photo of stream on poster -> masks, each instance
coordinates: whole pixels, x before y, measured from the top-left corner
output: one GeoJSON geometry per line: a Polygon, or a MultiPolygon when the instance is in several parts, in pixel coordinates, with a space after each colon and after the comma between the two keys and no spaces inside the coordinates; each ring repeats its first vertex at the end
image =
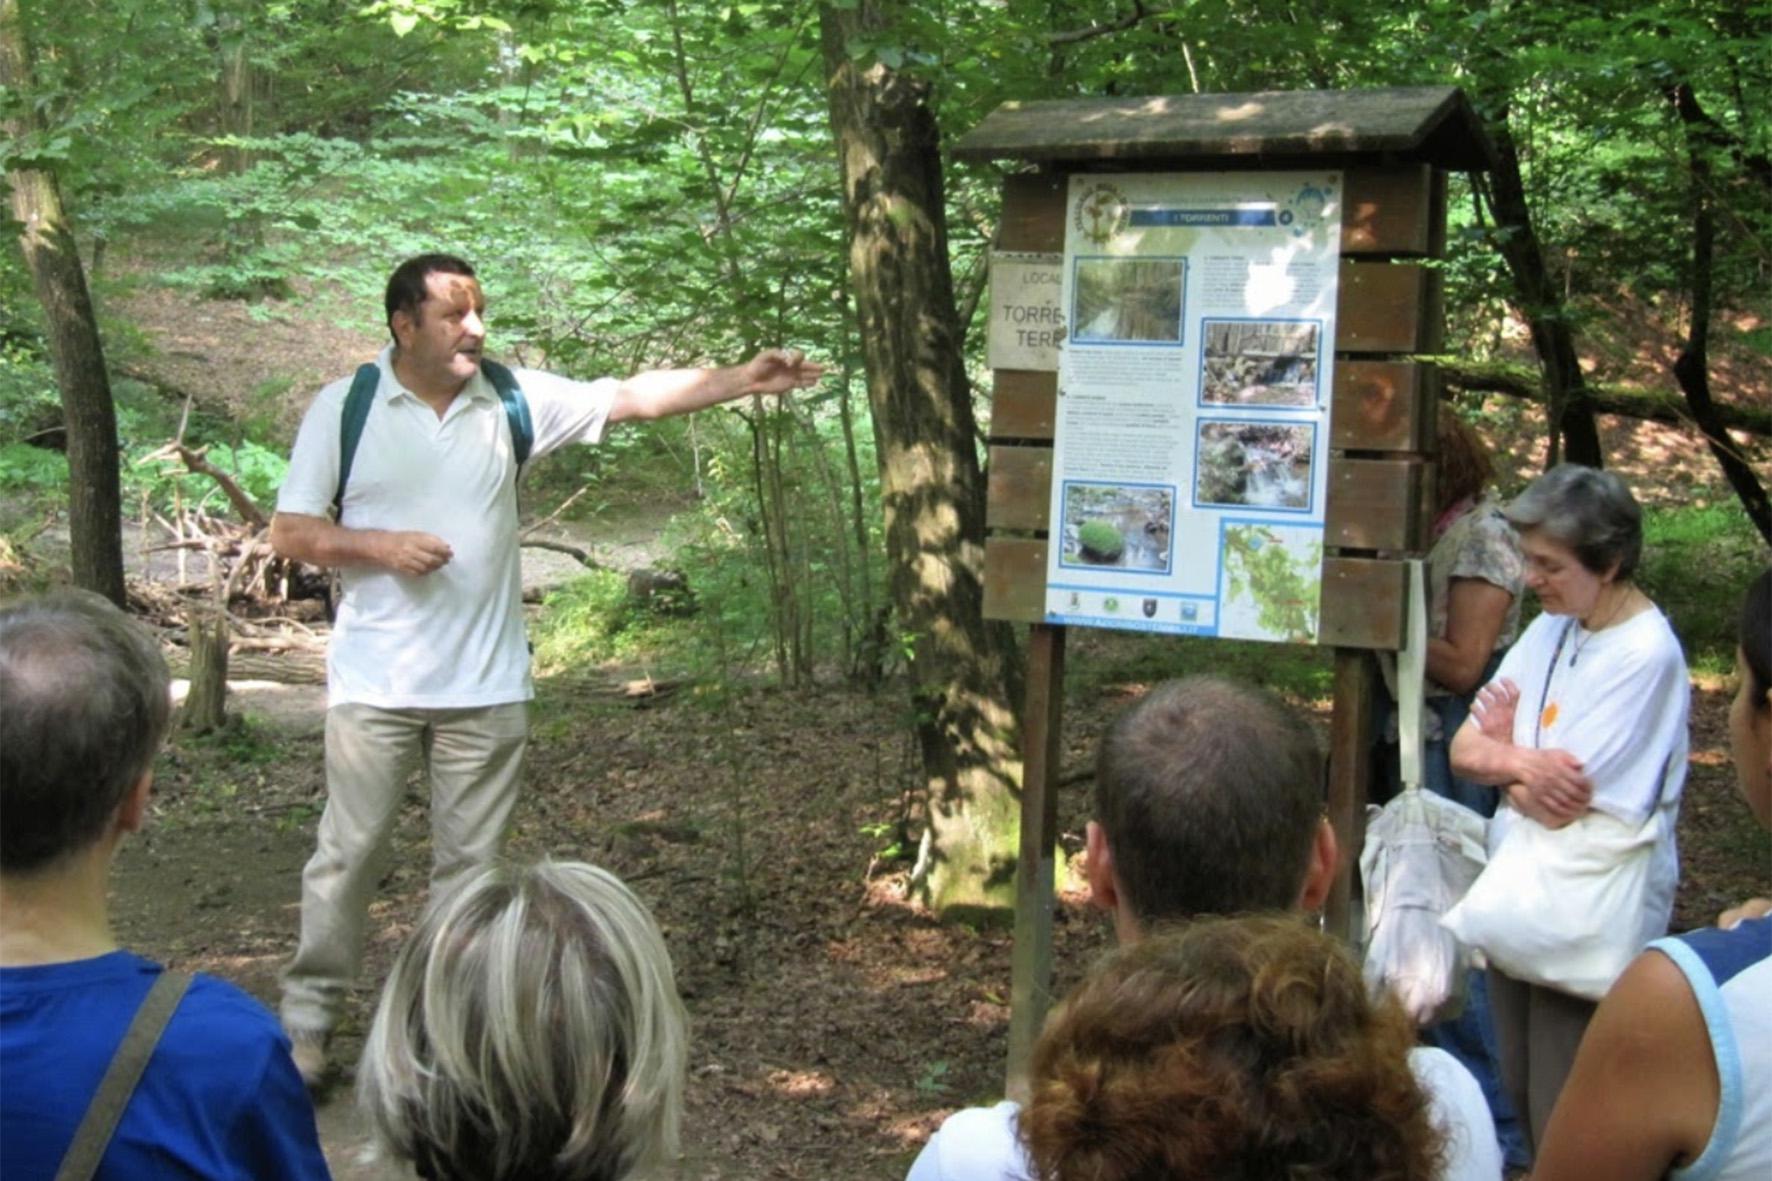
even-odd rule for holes
{"type": "Polygon", "coordinates": [[[1060,347],[1047,579],[1049,622],[1296,642],[1314,641],[1321,593],[1322,528],[1339,265],[1341,175],[1335,171],[1175,174],[1078,174],[1069,179],[1061,303],[1071,333],[1060,347]]]}

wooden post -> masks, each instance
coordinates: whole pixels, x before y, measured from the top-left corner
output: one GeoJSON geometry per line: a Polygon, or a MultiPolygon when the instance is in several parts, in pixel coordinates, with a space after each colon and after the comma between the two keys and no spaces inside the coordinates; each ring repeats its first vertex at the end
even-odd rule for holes
{"type": "Polygon", "coordinates": [[[1005,1093],[1020,1103],[1028,1100],[1027,1075],[1032,1049],[1042,1027],[1051,999],[1053,907],[1055,890],[1056,808],[1062,713],[1065,628],[1035,623],[1030,630],[1024,737],[1023,779],[1011,990],[1011,1013],[1005,1093]]]}
{"type": "Polygon", "coordinates": [[[201,734],[220,729],[225,723],[225,697],[227,688],[229,635],[228,621],[224,612],[192,608],[189,621],[190,665],[189,690],[178,721],[181,729],[201,734]]]}
{"type": "Polygon", "coordinates": [[[1325,930],[1339,937],[1356,941],[1362,932],[1354,930],[1355,911],[1351,904],[1353,873],[1364,833],[1364,810],[1372,768],[1371,745],[1377,669],[1371,653],[1361,649],[1336,648],[1334,662],[1334,701],[1331,724],[1326,810],[1338,843],[1338,859],[1335,879],[1325,905],[1325,930]]]}

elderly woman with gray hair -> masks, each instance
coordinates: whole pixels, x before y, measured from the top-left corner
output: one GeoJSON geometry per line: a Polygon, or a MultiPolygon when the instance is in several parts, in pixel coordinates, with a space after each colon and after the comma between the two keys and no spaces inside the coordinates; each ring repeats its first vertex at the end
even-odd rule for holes
{"type": "Polygon", "coordinates": [[[1454,772],[1502,788],[1503,802],[1489,830],[1489,866],[1447,924],[1487,954],[1492,971],[1490,992],[1503,1081],[1535,1144],[1541,1136],[1598,999],[1637,950],[1666,931],[1678,870],[1673,828],[1686,769],[1689,686],[1681,647],[1667,620],[1633,580],[1642,549],[1641,510],[1617,475],[1567,463],[1540,476],[1507,509],[1526,562],[1525,583],[1544,609],[1515,643],[1451,745],[1454,772]]]}
{"type": "Polygon", "coordinates": [[[359,1099],[385,1152],[411,1163],[428,1181],[621,1181],[652,1176],[669,1167],[676,1151],[687,1056],[686,1019],[663,938],[643,904],[617,877],[588,864],[544,861],[525,868],[495,863],[477,871],[432,905],[401,950],[383,993],[359,1067],[359,1099]]]}

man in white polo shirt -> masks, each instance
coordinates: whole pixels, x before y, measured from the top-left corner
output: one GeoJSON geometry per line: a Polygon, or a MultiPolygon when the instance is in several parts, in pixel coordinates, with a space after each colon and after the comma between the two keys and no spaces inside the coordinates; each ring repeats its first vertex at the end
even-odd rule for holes
{"type": "MultiPolygon", "coordinates": [[[[271,531],[271,543],[282,556],[341,570],[343,591],[329,652],[326,751],[328,797],[314,853],[303,873],[300,945],[283,981],[282,1017],[304,1080],[316,1086],[326,1072],[325,1043],[360,961],[365,916],[406,779],[422,758],[432,781],[433,893],[499,852],[515,802],[533,688],[522,616],[516,493],[519,420],[483,366],[485,300],[470,265],[450,255],[409,258],[390,276],[384,305],[394,345],[380,353],[374,390],[348,462],[344,421],[352,378],[322,389],[300,427],[271,531]]],[[[527,414],[531,459],[571,442],[596,443],[610,424],[686,413],[752,393],[779,393],[816,384],[823,368],[793,350],[766,350],[741,366],[648,371],[623,380],[580,382],[533,370],[513,371],[527,414]]]]}

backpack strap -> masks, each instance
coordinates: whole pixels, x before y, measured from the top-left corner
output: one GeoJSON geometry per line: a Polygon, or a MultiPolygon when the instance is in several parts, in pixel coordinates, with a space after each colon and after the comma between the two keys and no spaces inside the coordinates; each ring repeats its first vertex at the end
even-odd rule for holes
{"type": "Polygon", "coordinates": [[[380,367],[374,363],[365,363],[359,367],[355,374],[344,404],[341,420],[339,473],[333,506],[335,523],[342,515],[342,501],[359,442],[380,381],[380,367]]]}
{"type": "Polygon", "coordinates": [[[534,430],[526,398],[520,388],[512,371],[502,364],[489,360],[482,360],[481,369],[496,390],[505,411],[510,431],[516,465],[519,472],[533,450],[534,430]]]}
{"type": "Polygon", "coordinates": [[[146,995],[111,1060],[59,1166],[54,1181],[88,1181],[93,1176],[136,1089],[146,1065],[193,978],[189,974],[163,970],[146,995]]]}
{"type": "MultiPolygon", "coordinates": [[[[342,502],[356,453],[380,380],[380,367],[373,363],[366,363],[357,370],[344,403],[341,419],[339,475],[333,506],[335,523],[342,515],[342,502]]],[[[534,430],[526,398],[509,368],[490,360],[482,360],[481,370],[495,389],[505,412],[511,436],[516,467],[520,473],[533,448],[534,430]]]]}

